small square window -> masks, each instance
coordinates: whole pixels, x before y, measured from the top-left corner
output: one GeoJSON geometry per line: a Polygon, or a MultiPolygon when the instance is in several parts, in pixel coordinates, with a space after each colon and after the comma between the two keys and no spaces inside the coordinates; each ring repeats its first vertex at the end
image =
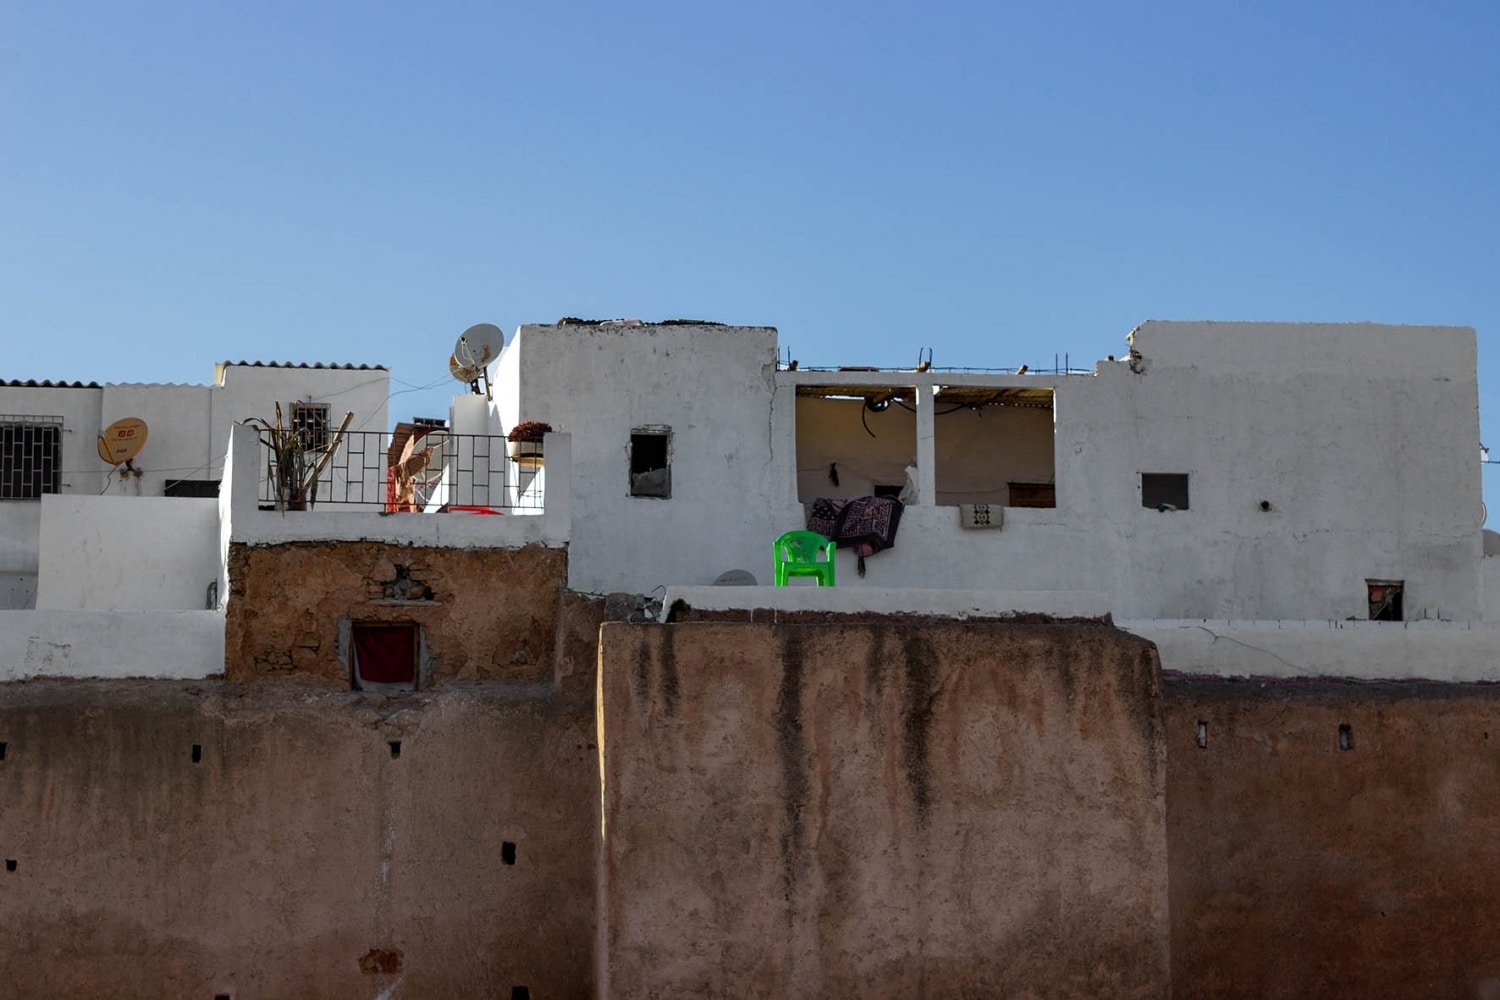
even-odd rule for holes
{"type": "Polygon", "coordinates": [[[1189,474],[1141,473],[1141,502],[1143,507],[1158,510],[1189,510],[1189,474]]]}
{"type": "Polygon", "coordinates": [[[416,689],[419,637],[418,625],[409,623],[353,623],[351,630],[351,652],[354,686],[358,690],[416,689]]]}
{"type": "Polygon", "coordinates": [[[630,495],[636,497],[670,498],[671,493],[670,468],[670,428],[638,428],[631,432],[630,447],[630,495]]]}
{"type": "Polygon", "coordinates": [[[1390,580],[1367,580],[1368,618],[1373,621],[1404,621],[1403,605],[1404,581],[1390,580]]]}
{"type": "Polygon", "coordinates": [[[325,449],[328,441],[329,408],[327,404],[313,404],[298,402],[293,404],[291,424],[294,431],[302,438],[304,450],[313,451],[321,451],[325,449]]]}

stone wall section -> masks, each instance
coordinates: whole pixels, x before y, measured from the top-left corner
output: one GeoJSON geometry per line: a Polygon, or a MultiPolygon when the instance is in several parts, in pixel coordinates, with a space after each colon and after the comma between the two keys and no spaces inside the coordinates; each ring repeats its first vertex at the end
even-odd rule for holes
{"type": "Polygon", "coordinates": [[[599,872],[601,997],[797,997],[1166,996],[1168,991],[1167,867],[1159,668],[1153,646],[1105,626],[947,623],[791,625],[709,623],[603,626],[599,679],[603,839],[599,872]]]}
{"type": "Polygon", "coordinates": [[[538,685],[466,685],[390,698],[292,685],[154,681],[36,681],[0,686],[0,927],[0,994],[9,997],[201,998],[344,997],[592,997],[597,778],[591,701],[538,685]]]}
{"type": "Polygon", "coordinates": [[[1173,678],[1166,685],[1168,813],[1174,997],[1187,998],[1401,997],[1406,998],[1500,997],[1500,724],[1500,687],[1409,682],[1276,681],[1173,678]]]}
{"type": "Polygon", "coordinates": [[[551,679],[559,593],[566,579],[566,551],[537,545],[518,549],[467,549],[400,546],[376,542],[299,542],[260,546],[232,544],[229,553],[230,596],[226,623],[225,674],[231,680],[296,679],[342,689],[351,686],[345,652],[340,647],[340,622],[410,622],[421,626],[431,665],[431,685],[460,681],[542,681],[551,679]]]}

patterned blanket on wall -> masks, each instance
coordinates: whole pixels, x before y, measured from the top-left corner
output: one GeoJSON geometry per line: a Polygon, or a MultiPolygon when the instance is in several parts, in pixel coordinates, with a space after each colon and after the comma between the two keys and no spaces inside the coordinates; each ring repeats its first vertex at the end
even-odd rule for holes
{"type": "Polygon", "coordinates": [[[841,547],[853,547],[858,557],[858,576],[865,577],[865,558],[893,546],[904,506],[895,498],[866,496],[847,499],[820,498],[815,500],[807,516],[806,528],[834,541],[841,547]]]}

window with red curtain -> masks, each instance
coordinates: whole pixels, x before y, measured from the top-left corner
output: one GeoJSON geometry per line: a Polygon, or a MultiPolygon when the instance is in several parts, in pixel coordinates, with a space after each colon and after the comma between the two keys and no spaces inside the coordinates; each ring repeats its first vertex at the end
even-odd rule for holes
{"type": "Polygon", "coordinates": [[[412,624],[368,623],[352,625],[352,642],[355,677],[359,683],[403,685],[415,686],[417,662],[418,640],[417,626],[412,624]]]}

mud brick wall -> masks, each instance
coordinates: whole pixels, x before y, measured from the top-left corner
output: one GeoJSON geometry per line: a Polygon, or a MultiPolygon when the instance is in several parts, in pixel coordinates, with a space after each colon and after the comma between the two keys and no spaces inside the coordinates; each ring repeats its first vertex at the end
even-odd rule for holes
{"type": "Polygon", "coordinates": [[[351,681],[339,645],[340,621],[409,622],[421,625],[432,666],[432,683],[493,680],[534,681],[551,679],[559,592],[566,579],[566,551],[538,546],[515,549],[465,549],[400,546],[374,542],[306,542],[262,546],[232,545],[229,554],[230,597],[226,625],[226,676],[232,680],[298,679],[346,689],[351,681]]]}
{"type": "Polygon", "coordinates": [[[536,685],[477,685],[389,697],[276,684],[33,681],[0,687],[0,928],[0,996],[17,997],[197,998],[398,997],[407,1000],[510,996],[521,986],[535,999],[592,997],[597,779],[592,699],[536,685]]]}
{"type": "Polygon", "coordinates": [[[1170,875],[1174,996],[1188,998],[1400,997],[1409,998],[1500,997],[1500,708],[1500,689],[1489,685],[1171,678],[1166,685],[1170,875]]]}
{"type": "Polygon", "coordinates": [[[1165,776],[1158,661],[1152,645],[1109,627],[940,623],[788,625],[699,622],[664,626],[607,624],[602,628],[599,691],[604,832],[600,866],[600,987],[607,997],[1165,997],[1169,988],[1165,776]]]}

